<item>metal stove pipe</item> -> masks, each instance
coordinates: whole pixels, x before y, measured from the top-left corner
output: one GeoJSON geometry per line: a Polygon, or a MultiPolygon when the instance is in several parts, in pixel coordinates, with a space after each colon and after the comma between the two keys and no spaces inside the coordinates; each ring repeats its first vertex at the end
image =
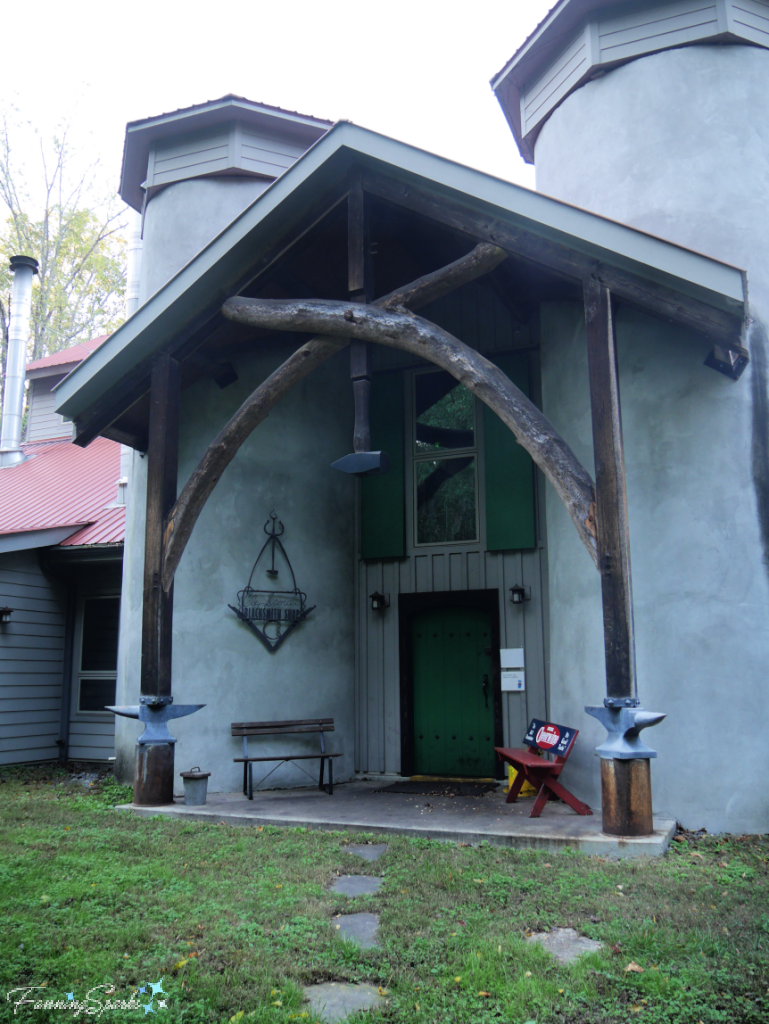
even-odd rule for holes
{"type": "Polygon", "coordinates": [[[2,423],[0,429],[0,466],[9,466],[23,461],[24,457],[21,448],[22,420],[26,369],[27,347],[30,325],[33,276],[38,272],[38,263],[34,258],[22,255],[12,256],[10,262],[14,277],[12,288],[5,385],[3,400],[2,423]]]}

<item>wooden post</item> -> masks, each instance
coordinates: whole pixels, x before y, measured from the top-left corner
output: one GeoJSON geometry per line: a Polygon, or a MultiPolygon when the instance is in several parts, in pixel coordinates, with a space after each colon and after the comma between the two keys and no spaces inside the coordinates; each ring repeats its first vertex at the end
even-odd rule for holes
{"type": "MultiPolygon", "coordinates": [[[[584,281],[584,293],[596,482],[596,519],[598,566],[601,575],[607,695],[604,704],[611,708],[638,706],[628,517],[617,359],[610,290],[594,279],[584,281]]],[[[603,832],[629,836],[651,833],[652,807],[649,759],[601,760],[603,832]]]]}
{"type": "MultiPolygon", "coordinates": [[[[161,587],[165,520],[176,499],[178,451],[180,375],[178,361],[164,353],[153,368],[151,379],[146,510],[141,664],[141,703],[171,704],[173,586],[166,594],[161,587]]],[[[147,805],[173,803],[173,743],[137,745],[133,803],[147,805]]]]}
{"type": "MultiPolygon", "coordinates": [[[[350,188],[348,198],[348,294],[351,302],[368,303],[373,298],[368,208],[367,200],[362,188],[360,170],[354,168],[350,173],[350,188]]],[[[353,385],[355,412],[353,451],[357,453],[370,451],[369,407],[372,371],[371,366],[371,347],[369,343],[353,340],[350,347],[350,373],[353,385]]]]}

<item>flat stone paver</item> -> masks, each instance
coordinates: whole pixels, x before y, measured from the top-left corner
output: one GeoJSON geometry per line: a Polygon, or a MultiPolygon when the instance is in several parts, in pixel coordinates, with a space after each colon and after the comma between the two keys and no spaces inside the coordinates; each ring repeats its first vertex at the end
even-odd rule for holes
{"type": "Polygon", "coordinates": [[[350,1014],[358,1011],[380,1006],[386,1001],[374,986],[362,984],[358,985],[331,982],[307,987],[303,990],[314,1014],[329,1022],[341,1021],[350,1014]]]}
{"type": "Polygon", "coordinates": [[[337,934],[343,939],[357,943],[362,948],[380,948],[376,938],[379,925],[379,915],[370,913],[358,913],[349,915],[343,915],[332,920],[332,925],[335,929],[337,934]]]}
{"type": "Polygon", "coordinates": [[[370,862],[375,861],[387,852],[388,844],[351,844],[345,847],[346,851],[357,855],[370,862]]]}
{"type": "Polygon", "coordinates": [[[384,879],[380,877],[375,877],[363,875],[344,875],[336,878],[330,888],[334,891],[352,897],[375,894],[382,886],[384,879]]]}
{"type": "Polygon", "coordinates": [[[527,941],[538,942],[561,963],[571,963],[583,954],[600,950],[603,946],[600,942],[581,936],[573,928],[555,928],[550,932],[536,933],[527,937],[527,941]]]}

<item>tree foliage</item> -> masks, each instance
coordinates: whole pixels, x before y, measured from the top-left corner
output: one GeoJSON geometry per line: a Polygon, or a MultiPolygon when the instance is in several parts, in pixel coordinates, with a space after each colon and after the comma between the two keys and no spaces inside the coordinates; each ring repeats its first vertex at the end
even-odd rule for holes
{"type": "MultiPolygon", "coordinates": [[[[125,208],[115,196],[105,200],[97,187],[98,163],[84,171],[74,170],[79,156],[68,142],[66,130],[46,144],[40,141],[40,171],[31,174],[16,157],[7,116],[0,127],[0,197],[7,216],[0,230],[0,320],[2,324],[4,369],[12,275],[7,262],[14,253],[32,256],[39,261],[39,274],[35,277],[28,359],[35,360],[95,336],[112,332],[124,320],[123,297],[125,285],[125,242],[122,235],[125,208]]],[[[21,129],[17,122],[14,133],[21,129]]]]}

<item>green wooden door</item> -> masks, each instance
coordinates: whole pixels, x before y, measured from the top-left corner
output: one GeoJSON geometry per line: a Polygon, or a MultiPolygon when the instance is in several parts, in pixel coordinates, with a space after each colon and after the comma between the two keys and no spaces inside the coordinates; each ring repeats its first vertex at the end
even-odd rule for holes
{"type": "Polygon", "coordinates": [[[419,612],[412,617],[415,774],[469,777],[493,777],[495,772],[494,749],[494,707],[491,622],[487,612],[477,609],[448,608],[419,612]]]}

